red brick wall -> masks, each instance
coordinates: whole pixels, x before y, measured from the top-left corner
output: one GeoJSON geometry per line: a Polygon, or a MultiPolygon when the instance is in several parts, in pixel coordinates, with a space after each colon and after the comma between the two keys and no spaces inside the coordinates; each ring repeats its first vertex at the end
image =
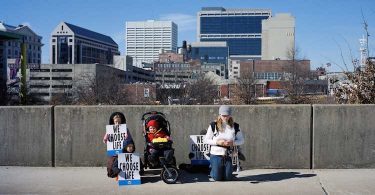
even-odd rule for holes
{"type": "Polygon", "coordinates": [[[151,103],[155,101],[156,99],[156,85],[154,84],[141,84],[135,83],[133,84],[124,84],[123,87],[124,92],[125,90],[127,101],[128,99],[129,104],[140,104],[151,103]],[[144,97],[145,89],[146,88],[150,89],[149,90],[149,97],[144,97]]]}
{"type": "Polygon", "coordinates": [[[162,53],[164,54],[159,54],[159,61],[162,63],[168,63],[169,61],[174,62],[179,62],[179,63],[183,62],[183,56],[182,54],[168,53],[162,53]]]}
{"type": "Polygon", "coordinates": [[[308,75],[310,71],[310,60],[302,60],[294,61],[294,62],[290,60],[254,60],[256,61],[240,62],[240,75],[243,75],[254,72],[292,72],[293,67],[293,63],[295,63],[298,71],[304,74],[308,75]]]}

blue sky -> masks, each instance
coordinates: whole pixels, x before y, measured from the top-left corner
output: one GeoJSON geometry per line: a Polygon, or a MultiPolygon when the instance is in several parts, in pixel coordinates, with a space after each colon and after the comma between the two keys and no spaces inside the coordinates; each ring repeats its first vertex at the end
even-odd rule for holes
{"type": "Polygon", "coordinates": [[[296,44],[300,51],[300,56],[311,60],[311,68],[314,69],[329,62],[332,64],[329,71],[340,71],[343,64],[340,52],[341,47],[345,62],[349,64],[351,60],[351,51],[354,58],[359,58],[359,39],[364,34],[361,9],[369,25],[370,41],[369,40],[370,55],[375,56],[375,8],[375,0],[255,0],[134,0],[47,0],[0,0],[0,20],[11,25],[25,24],[30,26],[35,32],[43,37],[42,63],[49,63],[49,39],[52,31],[62,20],[112,37],[119,45],[120,52],[124,55],[125,41],[125,21],[142,21],[150,19],[159,20],[171,20],[178,24],[179,29],[178,38],[178,45],[182,45],[182,39],[191,42],[196,42],[196,14],[202,7],[211,6],[221,6],[227,8],[262,8],[271,9],[273,14],[278,13],[291,13],[296,19],[296,44]]]}

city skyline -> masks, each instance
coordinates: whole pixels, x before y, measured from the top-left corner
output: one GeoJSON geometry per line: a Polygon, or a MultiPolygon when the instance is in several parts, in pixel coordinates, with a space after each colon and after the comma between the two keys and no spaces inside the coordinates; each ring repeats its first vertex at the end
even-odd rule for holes
{"type": "MultiPolygon", "coordinates": [[[[2,3],[3,10],[0,14],[0,20],[7,24],[15,26],[22,24],[30,26],[32,30],[43,37],[42,58],[42,63],[51,63],[49,50],[51,34],[55,26],[63,21],[103,34],[112,37],[119,46],[120,53],[125,56],[125,23],[129,21],[168,20],[175,22],[178,26],[178,46],[182,45],[183,39],[189,43],[197,41],[197,13],[203,7],[248,8],[271,9],[273,15],[280,13],[289,13],[296,18],[296,45],[300,52],[300,57],[311,59],[311,68],[314,69],[327,63],[332,64],[329,71],[340,71],[344,66],[341,58],[340,49],[342,50],[346,63],[350,65],[351,57],[359,59],[359,40],[365,33],[363,26],[362,13],[368,23],[368,30],[371,36],[375,31],[375,24],[371,24],[375,19],[375,3],[370,0],[348,0],[337,5],[336,1],[331,0],[325,1],[319,1],[307,0],[302,3],[297,0],[291,0],[279,1],[275,0],[263,1],[252,1],[244,2],[236,0],[228,1],[215,1],[211,0],[203,1],[195,0],[182,2],[169,0],[161,1],[152,1],[142,0],[126,2],[117,0],[112,0],[104,2],[93,0],[88,5],[86,1],[51,1],[43,1],[39,0],[29,1],[11,1],[7,0],[2,3]]],[[[374,56],[374,44],[370,35],[369,48],[370,56],[374,56]]]]}

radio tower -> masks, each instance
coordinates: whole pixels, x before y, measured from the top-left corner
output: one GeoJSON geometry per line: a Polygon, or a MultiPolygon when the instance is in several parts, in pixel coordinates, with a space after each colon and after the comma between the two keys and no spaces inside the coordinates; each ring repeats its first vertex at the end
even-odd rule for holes
{"type": "Polygon", "coordinates": [[[362,71],[364,67],[365,67],[367,58],[368,58],[367,43],[367,39],[363,36],[360,40],[359,38],[360,46],[360,52],[361,56],[360,61],[360,67],[362,71]]]}

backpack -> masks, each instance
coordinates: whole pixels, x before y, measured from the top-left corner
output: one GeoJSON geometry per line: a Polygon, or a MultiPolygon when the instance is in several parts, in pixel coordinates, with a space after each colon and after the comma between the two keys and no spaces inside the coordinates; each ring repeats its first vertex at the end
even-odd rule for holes
{"type": "Polygon", "coordinates": [[[112,157],[108,157],[107,162],[107,176],[111,178],[113,178],[117,177],[120,171],[120,169],[118,167],[118,157],[116,156],[110,156],[112,157]]]}
{"type": "MultiPolygon", "coordinates": [[[[210,123],[212,131],[213,131],[214,136],[217,136],[218,132],[216,126],[217,128],[217,124],[215,121],[210,123]]],[[[240,130],[239,127],[239,124],[235,122],[234,121],[235,137],[240,130]]]]}

